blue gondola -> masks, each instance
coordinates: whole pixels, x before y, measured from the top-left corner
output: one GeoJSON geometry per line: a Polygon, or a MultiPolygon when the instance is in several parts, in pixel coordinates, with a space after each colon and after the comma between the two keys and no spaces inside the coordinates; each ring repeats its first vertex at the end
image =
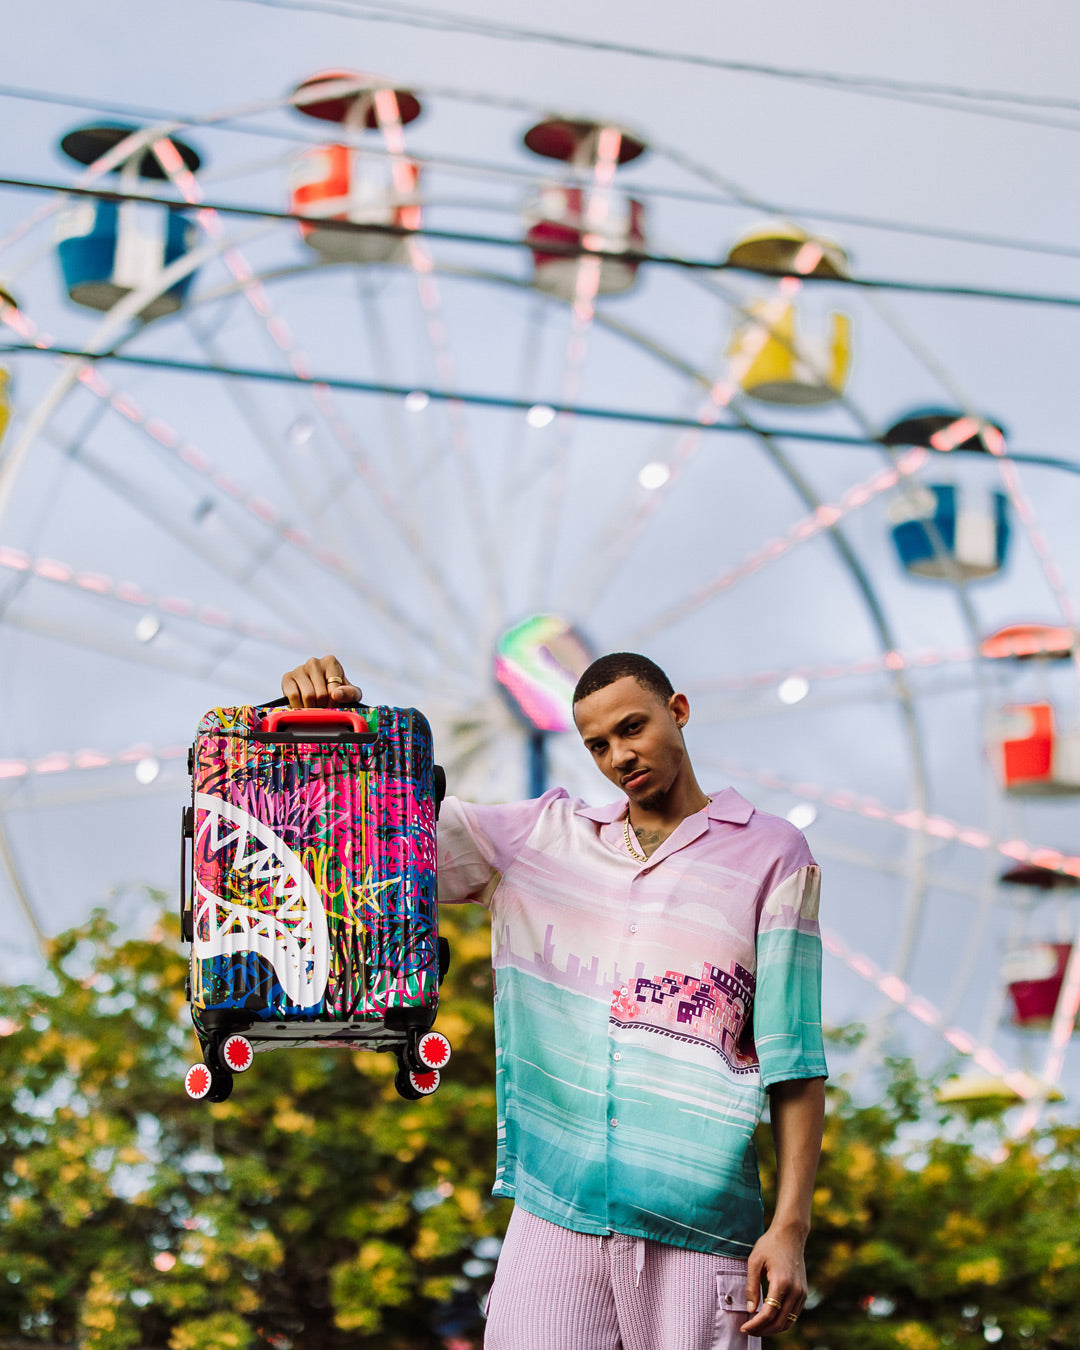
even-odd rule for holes
{"type": "Polygon", "coordinates": [[[890,511],[893,541],[904,569],[912,575],[926,578],[969,581],[989,577],[1001,571],[1006,559],[1010,530],[1007,498],[1000,492],[979,493],[951,483],[916,486],[894,501],[890,511]]]}
{"type": "MultiPolygon", "coordinates": [[[[108,311],[128,294],[152,283],[161,271],[191,250],[197,228],[182,210],[159,204],[84,199],[74,203],[59,215],[57,230],[57,251],[67,294],[73,302],[98,311],[108,311]]],[[[78,163],[91,164],[133,132],[134,127],[109,125],[79,128],[63,138],[61,150],[78,163]]],[[[122,186],[134,191],[139,179],[168,177],[154,154],[145,148],[119,168],[122,186]]],[[[158,295],[140,312],[143,319],[152,319],[179,310],[192,283],[192,272],[158,295]]],[[[199,157],[191,148],[173,139],[172,143],[188,171],[198,167],[199,157]]]]}
{"type": "MultiPolygon", "coordinates": [[[[904,569],[911,575],[934,579],[971,581],[995,575],[1005,566],[1010,534],[1009,506],[1005,495],[997,491],[986,492],[964,485],[942,483],[907,487],[893,502],[890,514],[893,541],[904,569]]],[[[881,438],[886,445],[920,447],[941,451],[991,451],[1000,447],[1005,434],[998,424],[946,409],[923,409],[909,413],[891,426],[881,438]]]]}

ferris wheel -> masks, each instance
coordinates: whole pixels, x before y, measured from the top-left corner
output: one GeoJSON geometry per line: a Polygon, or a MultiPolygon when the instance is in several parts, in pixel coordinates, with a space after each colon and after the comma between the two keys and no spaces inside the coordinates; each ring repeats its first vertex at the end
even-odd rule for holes
{"type": "MultiPolygon", "coordinates": [[[[692,696],[694,753],[705,780],[729,781],[807,830],[837,899],[825,933],[836,1021],[865,1018],[872,1049],[904,1025],[929,1057],[969,1060],[1029,1125],[1061,1078],[1080,995],[1075,896],[1080,860],[1069,852],[1068,803],[1080,790],[1075,606],[1057,553],[991,409],[965,406],[925,362],[910,398],[881,395],[880,374],[907,338],[882,305],[844,288],[853,264],[840,246],[789,220],[766,220],[746,193],[744,229],[706,217],[728,271],[679,266],[699,245],[646,175],[649,161],[680,163],[643,132],[587,115],[502,110],[514,162],[503,171],[417,150],[413,133],[446,110],[439,97],[343,70],[311,75],[278,101],[286,135],[253,170],[212,117],[193,127],[87,122],[65,132],[60,149],[82,169],[69,192],[7,219],[0,243],[8,425],[0,459],[0,618],[6,655],[0,785],[4,902],[23,940],[7,979],[33,964],[33,945],[111,890],[132,907],[144,880],[164,883],[191,729],[207,706],[272,698],[279,673],[315,651],[334,650],[373,700],[416,704],[429,714],[454,792],[491,801],[525,792],[523,729],[494,674],[508,634],[517,641],[518,688],[542,685],[553,633],[581,635],[597,649],[645,648],[692,696]]],[[[600,789],[572,736],[548,735],[549,774],[583,794],[600,789]]]]}

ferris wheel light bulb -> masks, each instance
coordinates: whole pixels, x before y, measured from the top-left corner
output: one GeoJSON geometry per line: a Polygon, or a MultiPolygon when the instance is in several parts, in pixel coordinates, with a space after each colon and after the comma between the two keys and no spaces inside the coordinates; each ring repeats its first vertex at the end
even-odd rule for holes
{"type": "Polygon", "coordinates": [[[781,702],[788,705],[794,705],[806,697],[809,692],[809,683],[803,676],[791,676],[781,682],[777,690],[777,695],[781,702]]]}
{"type": "Polygon", "coordinates": [[[413,390],[405,396],[404,403],[406,411],[413,413],[421,412],[427,408],[430,402],[430,396],[425,392],[421,390],[413,390]]]}
{"type": "Polygon", "coordinates": [[[817,810],[813,804],[806,802],[799,802],[786,814],[786,819],[799,830],[805,830],[813,824],[817,817],[817,810]]]}
{"type": "Polygon", "coordinates": [[[556,415],[555,410],[548,405],[536,404],[529,408],[526,414],[527,424],[534,429],[541,429],[549,425],[554,419],[556,415]]]}
{"type": "Polygon", "coordinates": [[[290,426],[287,433],[290,444],[297,448],[302,448],[310,442],[315,430],[314,422],[308,417],[298,417],[290,426]]]}
{"type": "Polygon", "coordinates": [[[159,761],[151,756],[139,760],[135,768],[135,775],[138,782],[144,786],[152,783],[159,775],[161,766],[159,761]]]}
{"type": "Polygon", "coordinates": [[[669,481],[671,474],[669,465],[659,462],[654,462],[644,465],[638,475],[638,483],[644,490],[655,490],[661,488],[669,481]]]}
{"type": "Polygon", "coordinates": [[[154,614],[145,614],[137,622],[135,628],[135,636],[140,643],[150,643],[157,635],[162,627],[160,621],[154,614]]]}

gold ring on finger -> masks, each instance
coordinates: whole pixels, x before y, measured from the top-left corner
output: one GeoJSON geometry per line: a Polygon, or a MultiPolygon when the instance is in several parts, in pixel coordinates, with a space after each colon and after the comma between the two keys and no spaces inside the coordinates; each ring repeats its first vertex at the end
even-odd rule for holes
{"type": "Polygon", "coordinates": [[[792,1314],[787,1314],[786,1317],[789,1322],[794,1323],[798,1321],[798,1315],[792,1314]]]}
{"type": "Polygon", "coordinates": [[[766,1296],[762,1302],[772,1305],[778,1309],[782,1307],[781,1302],[770,1296],[766,1296]]]}

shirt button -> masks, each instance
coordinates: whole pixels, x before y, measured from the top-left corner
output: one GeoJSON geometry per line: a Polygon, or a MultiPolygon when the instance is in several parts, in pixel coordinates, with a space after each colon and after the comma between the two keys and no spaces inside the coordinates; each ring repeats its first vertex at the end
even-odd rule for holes
{"type": "Polygon", "coordinates": [[[631,924],[629,927],[629,932],[633,934],[637,932],[638,928],[637,924],[631,924]]]}
{"type": "Polygon", "coordinates": [[[620,1052],[617,1051],[613,1053],[613,1058],[615,1062],[621,1061],[622,1056],[620,1052]]]}
{"type": "Polygon", "coordinates": [[[611,1128],[617,1128],[618,1122],[616,1118],[611,1118],[609,1122],[611,1128]]]}

